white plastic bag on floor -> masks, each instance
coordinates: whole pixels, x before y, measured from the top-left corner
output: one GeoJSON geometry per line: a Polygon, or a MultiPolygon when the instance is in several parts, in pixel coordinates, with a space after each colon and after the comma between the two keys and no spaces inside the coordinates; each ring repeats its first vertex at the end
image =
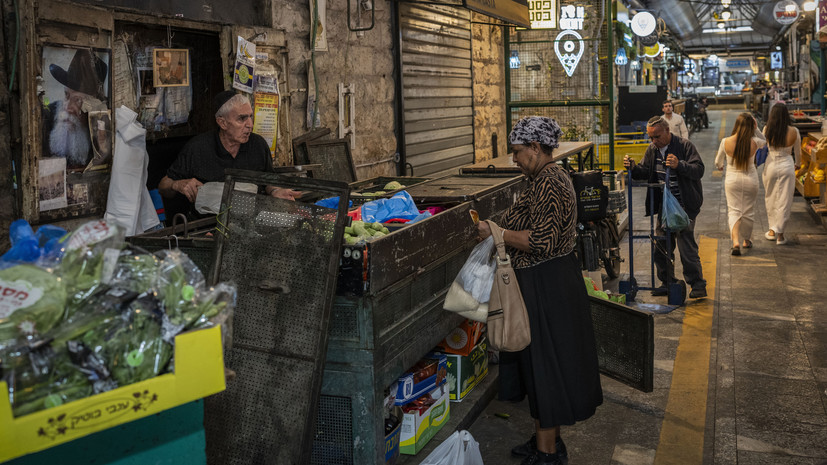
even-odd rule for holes
{"type": "Polygon", "coordinates": [[[475,441],[470,433],[466,430],[456,431],[441,444],[434,449],[419,465],[484,465],[479,448],[479,443],[475,441]]]}

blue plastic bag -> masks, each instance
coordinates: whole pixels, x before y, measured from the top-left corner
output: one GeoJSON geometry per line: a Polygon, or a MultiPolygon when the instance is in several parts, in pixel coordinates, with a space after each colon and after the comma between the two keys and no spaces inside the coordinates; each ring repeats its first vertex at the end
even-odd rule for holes
{"type": "Polygon", "coordinates": [[[382,223],[392,219],[413,219],[420,215],[419,210],[411,197],[406,191],[400,191],[392,197],[388,199],[379,199],[365,203],[362,207],[362,220],[366,222],[378,222],[382,223]]]}
{"type": "MultiPolygon", "coordinates": [[[[315,201],[315,205],[327,208],[338,209],[339,203],[339,196],[323,199],[316,202],[315,201]]],[[[349,200],[348,203],[348,208],[352,207],[353,202],[349,200]]]]}
{"type": "Polygon", "coordinates": [[[766,161],[768,154],[768,146],[765,145],[757,150],[755,155],[756,163],[756,167],[761,165],[766,161]]]}
{"type": "Polygon", "coordinates": [[[59,259],[63,252],[63,247],[59,240],[67,233],[65,229],[51,225],[44,225],[39,227],[36,234],[26,220],[18,219],[11,224],[9,233],[11,248],[0,257],[0,269],[22,263],[35,263],[44,259],[55,260],[59,259]]]}
{"type": "Polygon", "coordinates": [[[664,189],[662,210],[661,213],[661,225],[662,229],[672,232],[677,232],[682,230],[689,226],[690,219],[668,187],[664,189]]]}

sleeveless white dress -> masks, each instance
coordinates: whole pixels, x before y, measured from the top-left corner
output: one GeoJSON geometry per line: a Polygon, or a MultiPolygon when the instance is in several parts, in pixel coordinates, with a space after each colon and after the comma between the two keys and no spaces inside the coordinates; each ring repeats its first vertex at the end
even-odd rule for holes
{"type": "Polygon", "coordinates": [[[785,232],[785,227],[790,217],[791,208],[795,191],[795,166],[800,165],[801,139],[797,128],[794,128],[796,132],[796,142],[791,146],[781,148],[770,146],[763,174],[763,182],[765,189],[765,204],[768,217],[768,227],[777,234],[785,232]]]}
{"type": "Polygon", "coordinates": [[[726,154],[724,146],[725,139],[721,141],[715,161],[716,167],[722,169],[726,160],[725,190],[728,210],[728,224],[730,231],[740,219],[738,244],[751,240],[754,221],[754,208],[759,188],[758,175],[754,160],[750,161],[746,170],[736,169],[733,164],[733,158],[726,154]]]}

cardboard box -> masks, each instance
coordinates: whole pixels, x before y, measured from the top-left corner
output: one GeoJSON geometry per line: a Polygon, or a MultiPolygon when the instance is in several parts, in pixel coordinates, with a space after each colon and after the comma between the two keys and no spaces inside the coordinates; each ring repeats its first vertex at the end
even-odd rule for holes
{"type": "Polygon", "coordinates": [[[55,446],[114,426],[142,418],[159,412],[225,390],[225,384],[221,332],[220,326],[179,334],[175,339],[175,372],[158,376],[96,395],[16,418],[13,417],[6,383],[0,381],[0,462],[55,446]]]}
{"type": "Polygon", "coordinates": [[[463,356],[451,354],[447,354],[448,362],[448,384],[450,392],[450,400],[455,401],[459,401],[465,397],[488,373],[488,340],[484,335],[467,356],[463,356]]]}
{"type": "Polygon", "coordinates": [[[461,325],[453,330],[449,334],[439,345],[440,349],[447,354],[469,355],[477,343],[485,327],[484,323],[479,322],[466,319],[461,325]]]}
{"type": "Polygon", "coordinates": [[[392,465],[396,463],[400,452],[399,450],[400,444],[400,438],[402,422],[400,422],[385,438],[385,465],[392,465]]]}
{"type": "Polygon", "coordinates": [[[424,357],[412,368],[411,372],[407,373],[398,379],[395,397],[395,405],[404,405],[428,393],[438,386],[445,384],[447,375],[447,359],[446,355],[441,353],[431,352],[424,357]]]}
{"type": "Polygon", "coordinates": [[[448,386],[444,384],[431,391],[428,396],[435,402],[426,409],[413,409],[403,414],[400,442],[400,450],[401,454],[416,455],[427,443],[447,422],[450,417],[450,407],[448,386]]]}

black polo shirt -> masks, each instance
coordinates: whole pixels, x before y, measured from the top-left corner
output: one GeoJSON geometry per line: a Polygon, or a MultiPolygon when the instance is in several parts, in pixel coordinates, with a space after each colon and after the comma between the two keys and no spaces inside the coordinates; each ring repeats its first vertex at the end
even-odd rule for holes
{"type": "Polygon", "coordinates": [[[264,138],[252,132],[248,141],[240,146],[237,156],[233,158],[221,143],[217,131],[212,131],[194,137],[185,145],[174,162],[167,171],[167,176],[173,180],[177,180],[194,178],[203,183],[212,182],[223,182],[225,177],[224,169],[240,169],[267,172],[273,172],[272,160],[269,148],[264,138]]]}

